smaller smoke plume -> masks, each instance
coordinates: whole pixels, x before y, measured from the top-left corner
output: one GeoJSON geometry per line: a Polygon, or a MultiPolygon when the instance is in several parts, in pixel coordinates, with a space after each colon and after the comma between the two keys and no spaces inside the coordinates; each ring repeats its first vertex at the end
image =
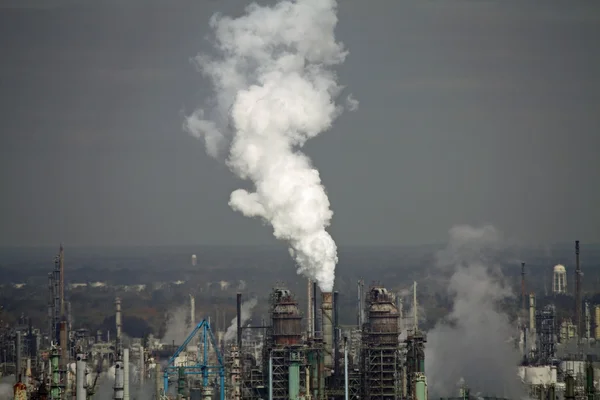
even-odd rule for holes
{"type": "Polygon", "coordinates": [[[505,284],[492,258],[500,247],[500,235],[493,226],[475,228],[468,226],[458,226],[450,229],[450,238],[447,248],[438,254],[437,261],[438,267],[451,269],[453,273],[448,284],[448,293],[455,302],[447,320],[437,324],[427,335],[428,343],[426,354],[426,367],[431,397],[445,397],[457,395],[457,383],[464,379],[466,384],[475,392],[481,392],[487,395],[516,398],[521,396],[521,388],[517,378],[518,353],[509,341],[512,334],[508,316],[500,310],[498,303],[513,296],[512,292],[505,284]]]}
{"type": "Polygon", "coordinates": [[[13,387],[16,381],[14,375],[10,375],[0,378],[0,400],[13,400],[13,387]]]}
{"type": "MultiPolygon", "coordinates": [[[[241,325],[243,325],[251,318],[252,312],[257,303],[257,299],[253,298],[241,304],[241,325]]],[[[230,342],[235,339],[236,335],[237,325],[237,316],[231,320],[231,323],[226,332],[224,338],[225,343],[230,342]]]]}
{"type": "Polygon", "coordinates": [[[175,311],[169,313],[166,324],[167,328],[164,336],[163,337],[163,341],[169,343],[173,341],[177,344],[182,344],[190,333],[190,328],[188,322],[190,313],[189,308],[184,306],[176,309],[175,311]]]}

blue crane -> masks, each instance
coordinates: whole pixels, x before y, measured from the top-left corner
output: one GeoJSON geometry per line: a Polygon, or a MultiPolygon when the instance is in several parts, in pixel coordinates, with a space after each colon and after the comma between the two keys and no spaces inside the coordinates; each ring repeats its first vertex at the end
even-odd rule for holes
{"type": "Polygon", "coordinates": [[[164,370],[164,392],[167,393],[169,384],[168,381],[169,374],[177,373],[182,368],[185,375],[202,375],[203,385],[206,388],[209,384],[209,375],[218,375],[220,380],[220,400],[225,400],[225,370],[222,356],[217,345],[208,320],[202,320],[190,334],[169,360],[168,365],[164,370]],[[197,359],[198,363],[195,365],[179,367],[174,365],[176,359],[182,351],[184,351],[188,345],[197,334],[202,341],[203,346],[199,346],[197,359]],[[212,347],[216,355],[218,365],[208,365],[209,359],[209,347],[212,347]]]}

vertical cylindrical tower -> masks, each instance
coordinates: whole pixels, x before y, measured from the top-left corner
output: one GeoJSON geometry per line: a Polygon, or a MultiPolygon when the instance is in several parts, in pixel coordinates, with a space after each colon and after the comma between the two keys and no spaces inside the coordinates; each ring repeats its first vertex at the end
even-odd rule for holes
{"type": "Polygon", "coordinates": [[[85,376],[86,362],[84,354],[77,354],[76,359],[76,400],[87,400],[87,394],[85,384],[85,376]]]}
{"type": "Polygon", "coordinates": [[[146,372],[145,358],[144,347],[140,345],[139,353],[140,351],[139,366],[139,370],[140,370],[139,374],[139,378],[140,386],[143,386],[144,384],[146,372]]]}
{"type": "Polygon", "coordinates": [[[242,341],[241,314],[242,293],[237,293],[236,313],[237,317],[236,319],[237,327],[237,346],[240,351],[241,351],[242,341]]]}
{"type": "Polygon", "coordinates": [[[532,335],[535,331],[535,313],[536,309],[535,300],[535,295],[534,293],[530,293],[529,298],[529,330],[532,335]]]}
{"type": "Polygon", "coordinates": [[[121,299],[118,297],[116,297],[115,302],[115,308],[116,312],[115,316],[116,326],[116,336],[117,344],[120,345],[121,341],[121,331],[122,327],[121,314],[121,299]]]}
{"type": "Polygon", "coordinates": [[[123,350],[123,399],[125,400],[129,400],[129,349],[127,348],[123,350]]]}
{"type": "Polygon", "coordinates": [[[155,399],[160,399],[161,397],[162,392],[161,387],[161,373],[160,364],[157,362],[155,365],[154,371],[155,387],[155,399]]]}
{"type": "Polygon", "coordinates": [[[314,333],[313,330],[313,321],[312,312],[313,308],[312,303],[312,281],[309,279],[307,279],[307,326],[308,338],[312,338],[314,333]]]}
{"type": "Polygon", "coordinates": [[[575,302],[575,319],[577,328],[577,332],[578,338],[582,338],[583,336],[582,316],[582,312],[581,308],[582,304],[581,293],[581,273],[579,255],[580,251],[579,244],[579,240],[575,241],[576,263],[576,268],[575,275],[576,273],[575,302]]]}
{"type": "Polygon", "coordinates": [[[123,363],[120,359],[115,362],[115,376],[114,389],[114,393],[113,400],[122,400],[124,395],[124,388],[123,390],[124,382],[123,363]]]}
{"type": "Polygon", "coordinates": [[[322,316],[322,322],[323,340],[325,352],[324,357],[324,367],[330,371],[333,367],[333,352],[332,354],[333,346],[333,294],[330,292],[322,292],[322,300],[321,304],[322,316]]]}
{"type": "Polygon", "coordinates": [[[16,382],[19,382],[22,372],[22,353],[21,351],[22,347],[21,332],[17,330],[16,334],[15,345],[16,352],[15,350],[16,357],[15,366],[15,374],[16,382]]]}
{"type": "Polygon", "coordinates": [[[293,297],[290,291],[286,289],[274,289],[272,296],[272,315],[273,337],[275,346],[284,346],[301,344],[302,338],[302,330],[301,321],[302,317],[299,310],[298,304],[293,297]]]}
{"type": "Polygon", "coordinates": [[[190,299],[190,324],[192,328],[192,329],[196,326],[195,319],[195,298],[191,294],[189,295],[190,299]]]}

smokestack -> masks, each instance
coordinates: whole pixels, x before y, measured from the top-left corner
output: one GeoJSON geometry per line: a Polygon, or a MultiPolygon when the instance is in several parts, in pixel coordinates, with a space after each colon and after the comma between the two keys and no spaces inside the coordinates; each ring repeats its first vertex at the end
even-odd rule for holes
{"type": "MultiPolygon", "coordinates": [[[[313,319],[313,323],[314,337],[317,337],[317,333],[320,332],[320,327],[318,324],[317,312],[318,308],[317,301],[316,295],[317,297],[317,283],[313,281],[312,295],[312,299],[313,311],[312,315],[313,319]]],[[[322,331],[320,334],[322,335],[322,331]]]]}
{"type": "Polygon", "coordinates": [[[87,394],[85,386],[85,376],[86,362],[83,354],[77,354],[76,359],[76,400],[87,400],[87,394]]]}
{"type": "Polygon", "coordinates": [[[16,371],[15,376],[18,382],[20,381],[20,377],[22,373],[22,368],[21,361],[22,363],[21,344],[21,332],[17,330],[16,335],[16,341],[15,345],[16,349],[16,361],[15,366],[16,368],[15,373],[16,371]]]}
{"type": "Polygon", "coordinates": [[[139,371],[140,369],[140,386],[144,386],[145,374],[145,366],[144,347],[140,346],[139,371]]]}
{"type": "Polygon", "coordinates": [[[322,311],[322,325],[324,349],[324,366],[330,370],[332,369],[333,365],[332,353],[333,341],[333,300],[331,292],[322,292],[321,313],[322,311]]]}
{"type": "Polygon", "coordinates": [[[308,336],[309,338],[313,337],[314,333],[313,328],[313,319],[312,315],[313,307],[312,303],[313,299],[312,294],[312,284],[311,279],[307,279],[307,326],[308,336]]]}
{"type": "Polygon", "coordinates": [[[576,272],[575,270],[576,278],[576,287],[575,300],[576,304],[575,311],[576,314],[575,317],[577,329],[577,335],[580,340],[583,336],[583,330],[581,322],[581,280],[581,273],[579,255],[580,251],[579,244],[579,240],[575,240],[576,264],[576,272]]]}
{"type": "Polygon", "coordinates": [[[241,293],[237,293],[236,316],[237,314],[237,343],[238,351],[241,351],[242,345],[242,335],[241,320],[242,316],[241,309],[242,295],[241,293]]]}
{"type": "Polygon", "coordinates": [[[532,335],[535,335],[536,328],[535,323],[535,311],[536,307],[535,302],[535,294],[531,293],[529,297],[529,330],[532,335]]]}
{"type": "Polygon", "coordinates": [[[521,264],[521,292],[522,308],[524,315],[526,311],[526,298],[525,277],[525,264],[523,261],[521,264]]]}
{"type": "Polygon", "coordinates": [[[339,292],[335,291],[333,295],[334,317],[334,327],[333,331],[334,335],[333,341],[334,351],[334,373],[338,378],[341,374],[339,362],[339,338],[340,334],[339,329],[339,292]]]}
{"type": "Polygon", "coordinates": [[[196,326],[195,321],[195,297],[190,294],[189,293],[190,301],[190,324],[193,329],[196,326]]]}
{"type": "Polygon", "coordinates": [[[123,351],[123,400],[129,400],[129,350],[130,349],[126,348],[123,351]]]}
{"type": "Polygon", "coordinates": [[[61,317],[65,315],[64,280],[64,250],[63,245],[61,242],[59,253],[59,270],[60,282],[59,286],[60,306],[60,313],[61,317]]]}
{"type": "Polygon", "coordinates": [[[120,347],[121,343],[121,330],[122,326],[121,315],[121,301],[119,297],[116,297],[115,302],[116,312],[115,316],[116,326],[116,336],[117,352],[121,351],[120,347]]]}

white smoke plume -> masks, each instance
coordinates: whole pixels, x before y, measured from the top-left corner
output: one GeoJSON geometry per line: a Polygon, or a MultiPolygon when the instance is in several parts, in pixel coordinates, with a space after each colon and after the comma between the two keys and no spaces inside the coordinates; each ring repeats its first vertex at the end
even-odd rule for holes
{"type": "MultiPolygon", "coordinates": [[[[276,238],[286,241],[301,273],[317,282],[323,291],[332,291],[335,267],[338,261],[336,244],[327,231],[333,213],[318,172],[300,149],[307,140],[330,128],[334,120],[344,109],[335,102],[343,88],[337,82],[332,67],[343,62],[347,54],[342,44],[335,41],[334,31],[337,21],[335,0],[296,0],[280,2],[271,8],[250,4],[244,16],[236,19],[214,15],[209,23],[215,32],[217,58],[200,55],[195,59],[202,73],[211,79],[215,92],[214,107],[207,113],[201,108],[186,119],[185,127],[193,136],[205,138],[207,152],[216,158],[224,146],[228,147],[228,166],[239,178],[253,182],[254,192],[238,189],[231,194],[229,205],[246,216],[261,218],[272,226],[276,238]]],[[[345,107],[353,111],[359,106],[356,100],[348,96],[345,107]]]]}
{"type": "Polygon", "coordinates": [[[513,296],[512,292],[504,283],[493,258],[501,243],[499,234],[495,228],[491,226],[476,228],[468,226],[456,226],[450,230],[450,237],[448,247],[437,255],[437,263],[440,268],[452,268],[453,272],[448,285],[449,295],[453,298],[454,304],[447,321],[438,323],[427,335],[426,369],[431,397],[441,397],[456,396],[458,392],[457,384],[462,378],[474,393],[479,392],[486,395],[516,398],[522,396],[521,387],[517,379],[517,370],[519,355],[509,340],[512,334],[508,316],[499,309],[500,302],[513,296]]]}
{"type": "MultiPolygon", "coordinates": [[[[252,311],[257,304],[257,298],[253,298],[241,304],[241,325],[243,326],[251,317],[252,311]]],[[[237,316],[232,319],[229,327],[228,327],[224,337],[224,340],[226,343],[234,340],[236,336],[237,330],[237,316]]]]}
{"type": "Polygon", "coordinates": [[[175,344],[180,345],[183,343],[191,331],[189,323],[190,312],[188,307],[180,307],[168,314],[165,333],[162,339],[164,343],[171,343],[175,340],[175,344]]]}

